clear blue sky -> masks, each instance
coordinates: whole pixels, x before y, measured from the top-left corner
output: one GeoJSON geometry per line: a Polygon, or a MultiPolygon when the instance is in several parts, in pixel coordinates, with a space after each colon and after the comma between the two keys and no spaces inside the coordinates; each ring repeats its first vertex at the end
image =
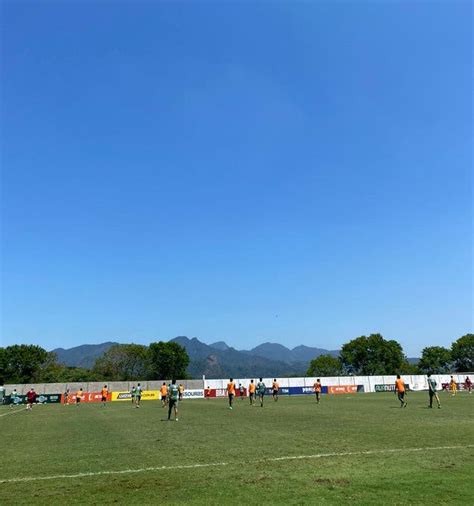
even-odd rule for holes
{"type": "Polygon", "coordinates": [[[472,7],[470,2],[150,2],[3,2],[1,7],[2,303],[2,344],[37,343],[48,349],[114,340],[143,343],[181,335],[196,336],[206,342],[223,339],[237,348],[248,348],[267,340],[289,345],[306,344],[334,349],[352,338],[375,331],[401,342],[408,356],[417,355],[426,345],[446,345],[473,329],[472,198],[472,7]]]}

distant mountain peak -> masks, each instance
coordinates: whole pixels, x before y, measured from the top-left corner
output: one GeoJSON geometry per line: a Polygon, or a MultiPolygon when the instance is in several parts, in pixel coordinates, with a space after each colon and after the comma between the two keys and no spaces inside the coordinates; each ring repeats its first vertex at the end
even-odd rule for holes
{"type": "Polygon", "coordinates": [[[213,348],[218,350],[223,351],[230,349],[230,347],[223,341],[218,341],[216,342],[209,345],[209,346],[213,348]]]}

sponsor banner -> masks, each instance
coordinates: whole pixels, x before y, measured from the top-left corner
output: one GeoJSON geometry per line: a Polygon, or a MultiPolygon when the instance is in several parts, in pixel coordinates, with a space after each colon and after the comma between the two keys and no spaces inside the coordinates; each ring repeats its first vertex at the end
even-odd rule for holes
{"type": "Polygon", "coordinates": [[[202,389],[191,389],[189,390],[185,390],[183,394],[183,398],[185,399],[196,398],[204,398],[204,390],[202,389]]]}
{"type": "MultiPolygon", "coordinates": [[[[81,398],[81,402],[90,403],[96,403],[102,401],[102,396],[101,392],[83,392],[81,398]]],[[[72,404],[76,403],[76,393],[69,393],[68,398],[68,404],[72,404]]],[[[111,401],[111,393],[109,392],[107,396],[107,401],[111,401]]],[[[64,395],[61,396],[64,403],[64,395]]]]}
{"type": "Polygon", "coordinates": [[[6,403],[9,404],[13,404],[17,405],[26,403],[26,396],[24,395],[19,395],[13,396],[9,395],[11,396],[6,396],[6,403]]]}
{"type": "Polygon", "coordinates": [[[36,402],[45,404],[46,403],[60,403],[61,401],[61,394],[42,394],[37,396],[36,402]]]}
{"type": "MultiPolygon", "coordinates": [[[[159,390],[143,390],[141,396],[141,400],[159,400],[161,397],[159,390]]],[[[132,399],[131,392],[112,392],[111,397],[111,401],[131,401],[132,399]]]]}
{"type": "MultiPolygon", "coordinates": [[[[61,394],[37,394],[36,403],[38,404],[61,403],[61,394]]],[[[6,401],[7,404],[15,404],[17,405],[22,404],[26,404],[27,400],[26,395],[18,395],[14,397],[7,396],[6,401]]]]}
{"type": "Polygon", "coordinates": [[[357,385],[341,385],[337,386],[328,386],[328,393],[331,394],[346,394],[357,393],[358,389],[357,385]]]}
{"type": "MultiPolygon", "coordinates": [[[[394,392],[395,390],[395,385],[393,384],[376,384],[374,388],[375,390],[375,392],[394,392]]],[[[410,388],[408,384],[405,384],[405,389],[407,390],[411,389],[410,388]]]]}

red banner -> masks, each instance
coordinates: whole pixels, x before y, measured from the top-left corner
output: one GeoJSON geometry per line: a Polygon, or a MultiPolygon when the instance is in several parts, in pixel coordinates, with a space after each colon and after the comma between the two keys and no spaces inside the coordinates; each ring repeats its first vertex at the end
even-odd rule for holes
{"type": "MultiPolygon", "coordinates": [[[[92,402],[94,403],[101,402],[102,398],[101,392],[83,392],[81,398],[81,402],[85,402],[88,403],[92,402]]],[[[76,397],[77,397],[75,393],[69,393],[68,398],[68,404],[72,404],[76,403],[76,397]]],[[[107,401],[111,401],[111,393],[109,392],[107,396],[107,401]]],[[[62,396],[62,401],[64,404],[64,393],[62,396]]]]}
{"type": "Polygon", "coordinates": [[[342,385],[340,386],[328,386],[328,393],[331,394],[348,394],[357,393],[357,385],[342,385]]]}

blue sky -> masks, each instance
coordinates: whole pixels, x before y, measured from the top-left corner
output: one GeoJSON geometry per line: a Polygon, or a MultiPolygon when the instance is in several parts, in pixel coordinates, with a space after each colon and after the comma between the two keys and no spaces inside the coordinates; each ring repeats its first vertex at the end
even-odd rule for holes
{"type": "Polygon", "coordinates": [[[109,341],[146,343],[179,335],[196,336],[206,342],[224,339],[236,348],[249,348],[267,340],[290,346],[305,344],[333,349],[359,335],[377,332],[401,342],[407,355],[417,355],[425,345],[446,345],[473,329],[472,196],[472,8],[470,2],[11,2],[2,2],[1,50],[2,344],[35,343],[48,349],[109,341]]]}

